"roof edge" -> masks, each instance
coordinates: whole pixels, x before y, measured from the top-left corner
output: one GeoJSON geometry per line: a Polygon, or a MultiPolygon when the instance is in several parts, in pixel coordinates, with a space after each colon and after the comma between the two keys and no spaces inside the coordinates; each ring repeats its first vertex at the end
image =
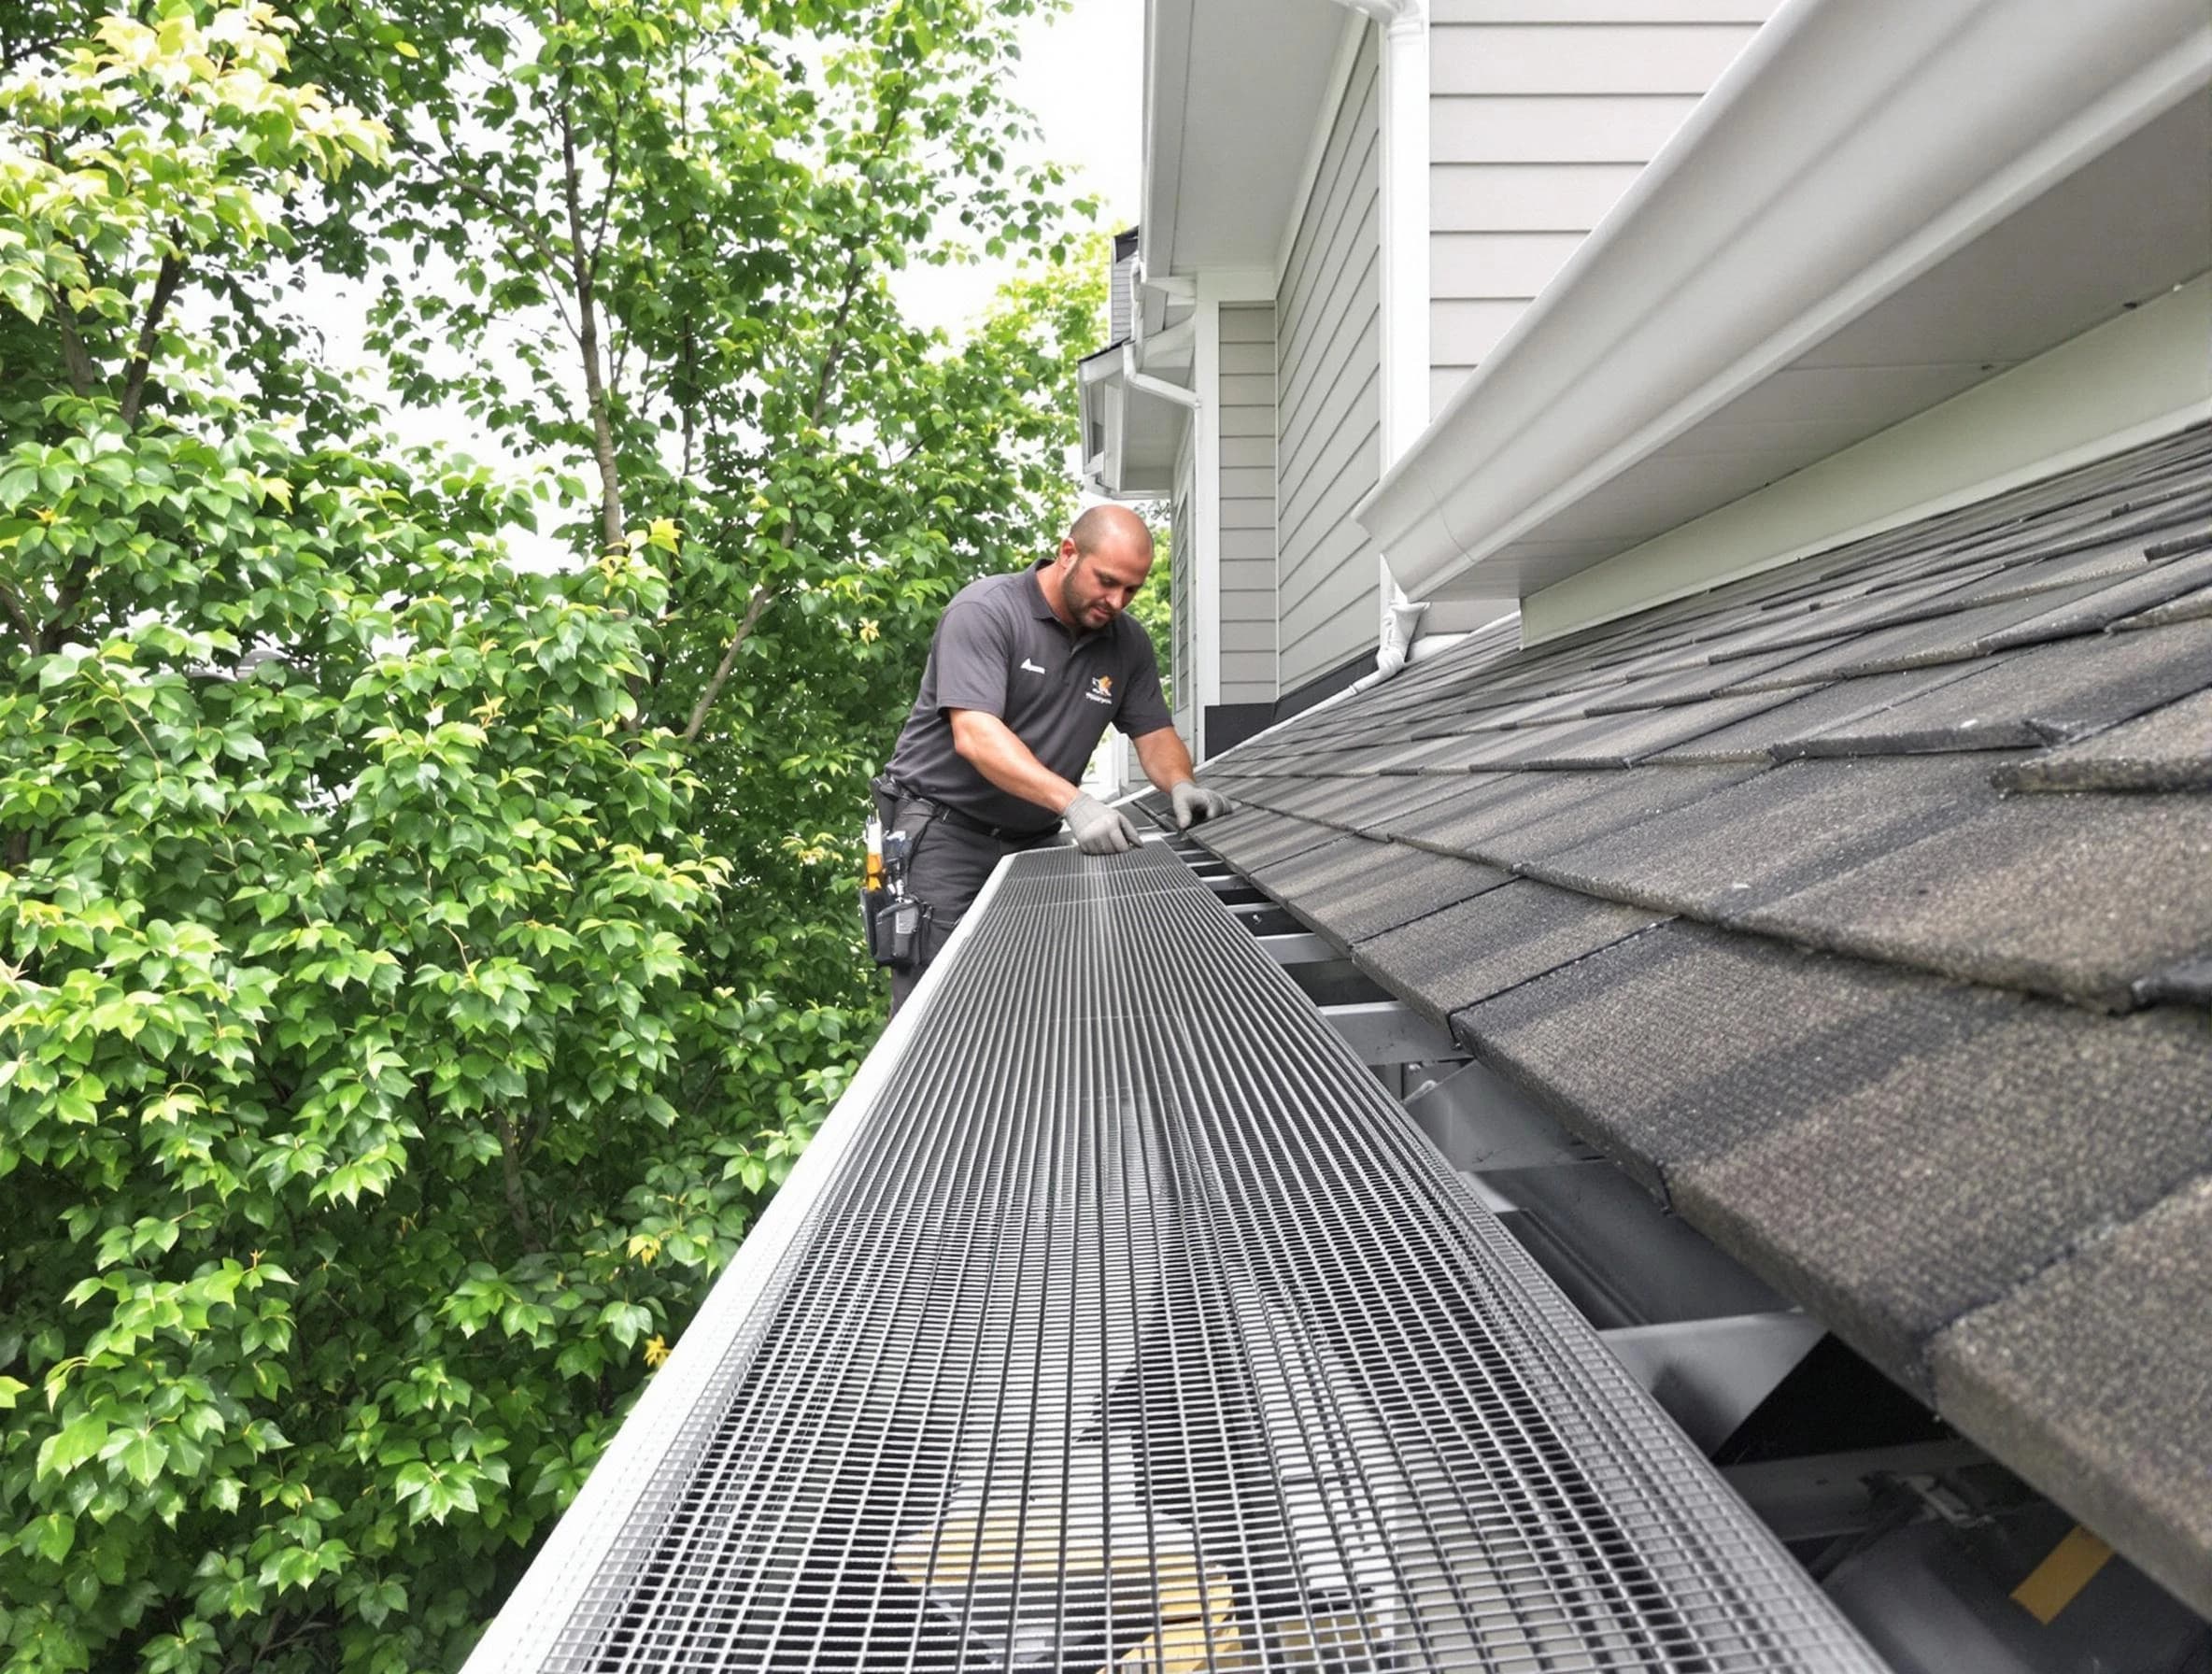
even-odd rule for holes
{"type": "Polygon", "coordinates": [[[2212,21],[2198,0],[2121,0],[2084,8],[2074,0],[1788,0],[1504,340],[1354,514],[1387,551],[1399,583],[1418,597],[1474,568],[1829,336],[2212,79],[2212,21]]]}

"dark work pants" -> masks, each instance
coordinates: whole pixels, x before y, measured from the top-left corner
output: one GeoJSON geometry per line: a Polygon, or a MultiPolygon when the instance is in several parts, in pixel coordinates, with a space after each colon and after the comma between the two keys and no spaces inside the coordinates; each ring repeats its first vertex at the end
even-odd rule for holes
{"type": "Polygon", "coordinates": [[[953,825],[934,813],[929,805],[906,798],[892,802],[878,792],[874,800],[886,830],[901,830],[916,838],[908,871],[908,892],[933,908],[933,920],[921,962],[911,969],[891,969],[891,1008],[894,1014],[913,992],[924,971],[961,920],[1001,858],[1052,841],[1055,832],[1028,842],[1003,841],[953,825]]]}

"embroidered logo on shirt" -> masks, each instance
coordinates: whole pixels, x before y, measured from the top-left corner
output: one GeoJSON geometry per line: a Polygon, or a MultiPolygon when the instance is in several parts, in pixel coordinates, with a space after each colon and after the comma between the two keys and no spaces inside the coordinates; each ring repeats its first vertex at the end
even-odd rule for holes
{"type": "Polygon", "coordinates": [[[1097,702],[1111,704],[1114,702],[1112,691],[1113,684],[1112,676],[1103,675],[1093,678],[1090,688],[1085,694],[1088,700],[1097,702]]]}
{"type": "Polygon", "coordinates": [[[1025,657],[1017,666],[1023,671],[1040,674],[1046,674],[1046,670],[1033,662],[1025,657]]]}

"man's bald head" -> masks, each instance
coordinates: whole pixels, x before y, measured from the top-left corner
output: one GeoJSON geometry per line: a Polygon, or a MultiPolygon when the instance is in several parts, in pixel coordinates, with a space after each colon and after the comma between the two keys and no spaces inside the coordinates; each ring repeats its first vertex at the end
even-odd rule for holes
{"type": "Polygon", "coordinates": [[[1079,553],[1089,555],[1106,545],[1133,547],[1149,563],[1153,556],[1153,534],[1143,519],[1125,506],[1109,503],[1094,505],[1080,515],[1071,527],[1068,537],[1079,553]]]}
{"type": "Polygon", "coordinates": [[[1040,584],[1048,603],[1065,623],[1082,632],[1098,631],[1124,611],[1145,582],[1155,558],[1152,535],[1144,521],[1124,506],[1108,504],[1091,507],[1077,518],[1061,543],[1056,562],[1041,573],[1040,584]]]}

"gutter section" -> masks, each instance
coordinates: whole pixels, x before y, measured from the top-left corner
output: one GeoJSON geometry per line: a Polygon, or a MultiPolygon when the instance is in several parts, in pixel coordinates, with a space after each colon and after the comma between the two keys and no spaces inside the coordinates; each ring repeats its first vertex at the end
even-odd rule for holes
{"type": "Polygon", "coordinates": [[[1401,585],[1424,597],[1488,560],[1507,561],[1550,520],[1818,345],[2212,79],[2212,13],[2191,0],[1792,0],[1767,23],[1610,214],[1355,515],[1387,550],[1401,585]]]}
{"type": "Polygon", "coordinates": [[[1053,848],[1010,858],[811,1152],[640,1407],[469,1669],[1178,1669],[1609,1668],[1877,1673],[1877,1660],[1211,889],[1158,844],[1108,861],[1053,848]]]}

